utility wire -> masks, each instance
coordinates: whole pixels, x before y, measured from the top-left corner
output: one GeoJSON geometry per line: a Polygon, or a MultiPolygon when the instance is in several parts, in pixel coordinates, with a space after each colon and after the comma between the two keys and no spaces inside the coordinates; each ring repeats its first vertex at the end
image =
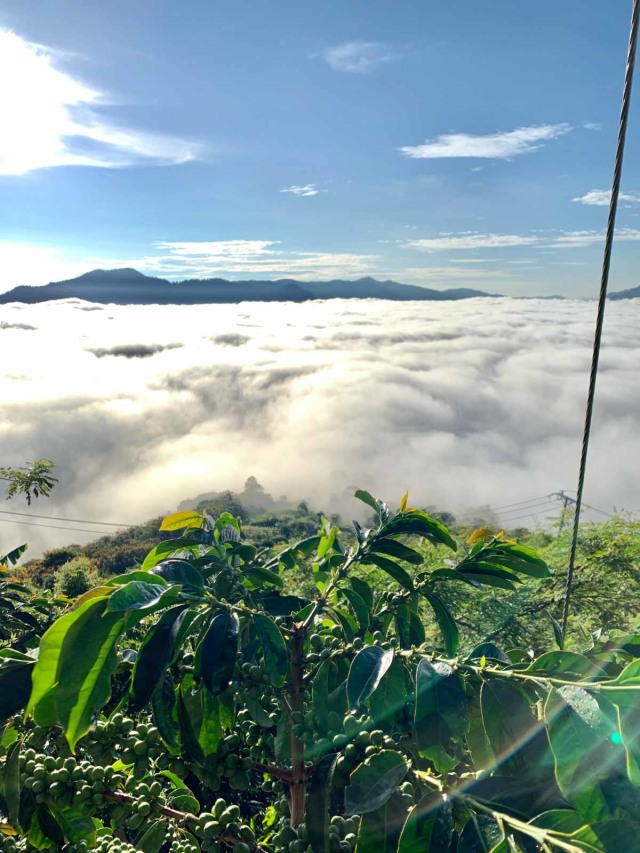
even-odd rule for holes
{"type": "Polygon", "coordinates": [[[601,344],[612,250],[615,231],[616,214],[622,174],[622,169],[633,79],[640,15],[640,0],[634,0],[632,14],[620,119],[606,237],[602,269],[600,290],[585,420],[570,556],[565,587],[562,620],[562,631],[566,633],[574,572],[580,517],[586,472],[586,468],[601,344]]]}
{"type": "Polygon", "coordinates": [[[115,535],[115,532],[109,532],[94,530],[90,530],[86,528],[72,527],[46,524],[42,524],[35,522],[28,522],[11,519],[5,519],[0,519],[0,523],[9,523],[22,525],[42,527],[44,528],[66,530],[77,532],[85,532],[97,534],[101,536],[110,535],[115,535]]]}
{"type": "Polygon", "coordinates": [[[93,524],[97,525],[110,526],[121,528],[136,526],[131,524],[107,522],[83,519],[76,519],[28,513],[23,513],[12,511],[0,511],[0,515],[6,515],[19,516],[27,518],[33,518],[51,520],[93,524]]]}

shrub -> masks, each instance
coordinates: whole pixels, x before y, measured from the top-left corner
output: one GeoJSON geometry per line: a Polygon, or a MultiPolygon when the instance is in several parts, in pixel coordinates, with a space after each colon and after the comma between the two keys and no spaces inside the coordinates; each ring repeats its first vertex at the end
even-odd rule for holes
{"type": "Polygon", "coordinates": [[[100,576],[92,561],[84,557],[75,557],[60,568],[56,574],[53,587],[55,595],[70,598],[76,598],[100,583],[100,576]]]}

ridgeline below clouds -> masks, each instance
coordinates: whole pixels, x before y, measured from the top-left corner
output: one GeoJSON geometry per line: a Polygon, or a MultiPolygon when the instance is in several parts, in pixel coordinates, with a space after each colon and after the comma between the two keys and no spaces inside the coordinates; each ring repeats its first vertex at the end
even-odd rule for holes
{"type": "Polygon", "coordinates": [[[185,280],[181,282],[173,282],[160,278],[147,276],[133,269],[125,268],[113,270],[93,270],[74,279],[40,286],[20,286],[0,295],[0,304],[19,302],[32,304],[46,301],[76,298],[95,303],[128,305],[143,304],[199,304],[279,301],[290,302],[338,298],[381,299],[399,301],[426,301],[455,300],[496,295],[473,289],[463,288],[448,289],[443,291],[366,277],[355,281],[339,280],[310,282],[291,279],[232,281],[218,278],[185,280]]]}

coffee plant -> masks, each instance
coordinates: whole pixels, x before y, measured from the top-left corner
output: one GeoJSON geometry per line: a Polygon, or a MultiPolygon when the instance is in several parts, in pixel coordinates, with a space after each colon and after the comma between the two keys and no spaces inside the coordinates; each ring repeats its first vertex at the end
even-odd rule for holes
{"type": "Polygon", "coordinates": [[[459,544],[441,522],[402,501],[396,513],[364,491],[355,493],[376,516],[371,529],[355,522],[352,541],[326,520],[318,534],[274,553],[242,542],[240,521],[226,512],[216,519],[198,512],[180,512],[166,518],[160,527],[172,537],[154,547],[139,567],[84,593],[42,631],[18,621],[3,624],[0,658],[0,851],[128,851],[190,853],[529,853],[536,851],[640,851],[640,634],[596,641],[585,654],[556,649],[535,659],[526,649],[502,649],[490,641],[466,648],[440,592],[450,583],[513,590],[527,578],[547,578],[548,567],[532,550],[484,529],[459,544]],[[310,599],[292,593],[287,576],[294,570],[307,572],[317,592],[310,599]],[[424,548],[443,545],[451,555],[437,567],[424,568],[424,548]],[[387,579],[381,590],[372,584],[372,568],[387,579]],[[424,630],[437,625],[436,644],[424,630]]]}

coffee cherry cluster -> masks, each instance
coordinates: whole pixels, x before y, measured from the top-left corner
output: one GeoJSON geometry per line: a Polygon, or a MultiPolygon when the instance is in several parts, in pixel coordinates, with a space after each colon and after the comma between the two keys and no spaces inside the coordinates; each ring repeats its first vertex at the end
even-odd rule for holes
{"type": "Polygon", "coordinates": [[[159,815],[159,810],[165,803],[162,784],[156,779],[149,784],[137,781],[134,776],[129,776],[125,783],[125,790],[134,799],[130,802],[120,803],[112,810],[111,818],[119,824],[125,821],[130,830],[138,830],[151,819],[159,815]]]}
{"type": "MultiPolygon", "coordinates": [[[[301,823],[297,828],[292,827],[287,816],[283,817],[280,822],[279,831],[272,837],[272,842],[277,853],[312,853],[312,849],[309,843],[308,832],[305,823],[301,823]]],[[[356,846],[358,828],[360,819],[359,814],[346,818],[337,815],[331,818],[329,830],[330,853],[350,853],[356,846]]],[[[278,811],[284,810],[280,804],[278,811]]]]}
{"type": "Polygon", "coordinates": [[[112,835],[106,835],[98,839],[97,845],[95,849],[99,853],[137,853],[136,848],[125,841],[123,841],[112,835]]]}
{"type": "Polygon", "coordinates": [[[18,845],[18,843],[13,837],[9,836],[0,835],[0,853],[18,853],[22,849],[18,845]]]}
{"type": "Polygon", "coordinates": [[[250,853],[250,845],[254,845],[256,841],[254,832],[250,826],[246,824],[239,823],[241,815],[240,809],[236,804],[228,806],[226,801],[222,798],[218,798],[212,808],[211,812],[204,812],[197,817],[194,828],[194,832],[203,839],[201,845],[201,851],[218,850],[221,839],[232,846],[233,853],[250,853]]]}
{"type": "Polygon", "coordinates": [[[113,759],[114,745],[122,742],[127,738],[134,728],[135,722],[118,711],[110,720],[98,720],[88,736],[81,741],[81,745],[89,752],[94,760],[104,763],[110,763],[113,759]]]}
{"type": "Polygon", "coordinates": [[[52,800],[61,804],[94,808],[103,804],[105,791],[112,790],[122,784],[125,779],[124,775],[116,772],[111,766],[105,767],[94,765],[87,761],[79,761],[74,757],[59,757],[38,755],[33,749],[27,749],[21,759],[24,786],[33,790],[37,804],[52,800]]]}
{"type": "Polygon", "coordinates": [[[122,742],[123,747],[121,755],[122,762],[126,765],[134,764],[133,775],[140,780],[147,773],[150,760],[159,756],[162,751],[159,731],[155,726],[144,723],[139,723],[136,728],[130,730],[129,734],[122,742]]]}

